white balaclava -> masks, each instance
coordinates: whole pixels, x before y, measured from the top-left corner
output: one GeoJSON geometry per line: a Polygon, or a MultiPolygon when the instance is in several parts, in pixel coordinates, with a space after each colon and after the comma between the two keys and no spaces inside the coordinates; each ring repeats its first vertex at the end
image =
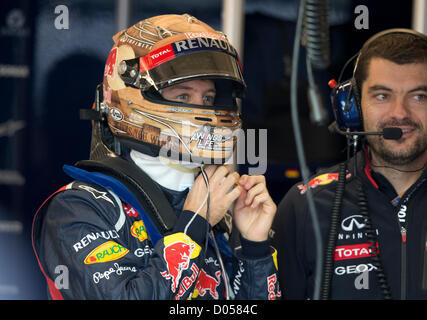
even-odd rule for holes
{"type": "Polygon", "coordinates": [[[130,155],[133,162],[156,182],[165,188],[176,191],[183,191],[188,188],[191,188],[194,182],[196,174],[199,172],[199,165],[190,163],[182,164],[163,157],[152,157],[132,149],[130,155]]]}

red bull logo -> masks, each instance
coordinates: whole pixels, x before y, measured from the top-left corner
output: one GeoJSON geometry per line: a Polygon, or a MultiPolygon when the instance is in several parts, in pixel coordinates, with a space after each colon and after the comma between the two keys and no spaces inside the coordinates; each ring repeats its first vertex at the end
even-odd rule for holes
{"type": "Polygon", "coordinates": [[[199,273],[199,269],[195,263],[193,263],[191,267],[192,273],[190,276],[184,277],[181,283],[181,285],[177,295],[175,296],[175,300],[177,300],[181,299],[191,286],[193,285],[194,281],[196,281],[198,273],[199,273]]]}
{"type": "Polygon", "coordinates": [[[161,274],[165,279],[172,280],[171,287],[172,292],[175,292],[177,288],[183,271],[188,269],[191,260],[197,257],[201,251],[201,247],[188,236],[182,233],[177,233],[164,237],[164,245],[163,254],[167,267],[166,271],[161,272],[161,274]]]}
{"type": "Polygon", "coordinates": [[[268,300],[276,300],[276,299],[281,297],[281,292],[279,287],[276,294],[276,285],[278,288],[278,284],[277,275],[275,274],[270,275],[272,276],[267,277],[268,295],[268,300]]]}
{"type": "Polygon", "coordinates": [[[193,294],[192,298],[196,298],[198,295],[203,296],[208,292],[210,292],[209,293],[213,299],[219,299],[219,296],[217,291],[217,287],[220,283],[220,281],[221,271],[217,271],[215,274],[216,279],[213,277],[209,275],[202,269],[199,275],[193,294]]]}
{"type": "MultiPolygon", "coordinates": [[[[320,185],[325,185],[338,180],[339,174],[337,173],[327,173],[318,176],[309,181],[308,186],[303,184],[301,184],[297,186],[300,191],[300,194],[304,194],[307,190],[307,188],[309,188],[313,189],[320,185]]],[[[346,174],[346,179],[347,179],[351,177],[351,173],[346,174]]]]}

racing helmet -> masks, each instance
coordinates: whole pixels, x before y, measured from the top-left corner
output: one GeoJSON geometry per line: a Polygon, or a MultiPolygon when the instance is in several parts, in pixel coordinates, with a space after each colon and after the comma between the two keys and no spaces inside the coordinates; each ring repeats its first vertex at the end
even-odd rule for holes
{"type": "Polygon", "coordinates": [[[193,162],[224,163],[232,154],[236,141],[235,131],[241,127],[241,120],[238,108],[238,100],[244,97],[247,88],[242,75],[242,68],[236,51],[223,33],[215,30],[203,22],[187,14],[179,15],[159,15],[143,20],[113,36],[114,44],[107,58],[102,85],[98,86],[99,111],[102,116],[97,130],[98,134],[93,131],[91,153],[91,159],[100,157],[99,147],[100,143],[103,149],[101,153],[110,152],[120,155],[123,146],[153,156],[161,156],[193,162]],[[214,82],[216,94],[213,106],[188,104],[166,100],[161,95],[162,89],[180,83],[198,79],[209,79],[214,82]]]}

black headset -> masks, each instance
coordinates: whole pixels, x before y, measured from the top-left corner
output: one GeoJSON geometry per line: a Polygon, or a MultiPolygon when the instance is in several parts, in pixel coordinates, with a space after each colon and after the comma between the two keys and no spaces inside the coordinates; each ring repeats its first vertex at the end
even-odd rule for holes
{"type": "Polygon", "coordinates": [[[341,78],[337,84],[333,79],[329,84],[332,88],[331,95],[331,101],[335,120],[339,128],[344,131],[363,131],[363,125],[361,107],[361,96],[359,91],[359,87],[355,79],[355,74],[358,67],[359,60],[365,49],[374,41],[383,36],[393,34],[411,34],[427,42],[427,36],[414,30],[401,28],[393,28],[377,33],[367,40],[358,53],[348,60],[341,71],[340,79],[348,64],[356,58],[356,60],[351,79],[341,82],[341,78]]]}

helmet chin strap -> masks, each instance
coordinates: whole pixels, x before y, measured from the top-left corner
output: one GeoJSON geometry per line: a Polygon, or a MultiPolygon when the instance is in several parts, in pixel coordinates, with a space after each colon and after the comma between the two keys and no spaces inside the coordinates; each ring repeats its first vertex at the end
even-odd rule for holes
{"type": "Polygon", "coordinates": [[[189,163],[192,167],[186,167],[161,157],[153,157],[131,149],[130,156],[133,162],[142,170],[149,175],[151,179],[168,189],[176,191],[183,191],[188,188],[191,188],[194,183],[195,175],[199,172],[200,168],[198,166],[194,167],[194,164],[189,163]]]}

